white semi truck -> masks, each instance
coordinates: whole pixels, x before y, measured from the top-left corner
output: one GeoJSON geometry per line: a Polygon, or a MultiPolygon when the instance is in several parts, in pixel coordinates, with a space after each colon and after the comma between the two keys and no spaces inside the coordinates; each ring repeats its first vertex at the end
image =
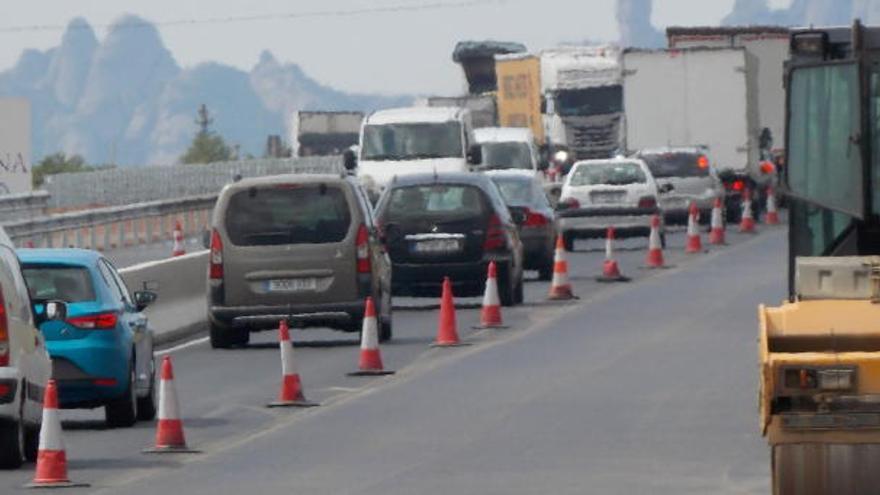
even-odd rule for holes
{"type": "Polygon", "coordinates": [[[293,155],[298,157],[339,155],[346,149],[358,143],[359,131],[365,115],[361,112],[329,111],[297,111],[294,116],[291,141],[293,145],[293,155]]]}

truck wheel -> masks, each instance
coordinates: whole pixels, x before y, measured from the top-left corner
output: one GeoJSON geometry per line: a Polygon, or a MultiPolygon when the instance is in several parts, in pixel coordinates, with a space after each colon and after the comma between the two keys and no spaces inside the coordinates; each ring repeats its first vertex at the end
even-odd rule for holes
{"type": "Polygon", "coordinates": [[[25,453],[25,436],[23,424],[23,420],[21,418],[11,422],[6,422],[0,425],[0,468],[5,469],[17,469],[23,464],[25,453]]]}
{"type": "Polygon", "coordinates": [[[239,346],[246,346],[249,341],[249,330],[246,328],[235,328],[218,325],[209,321],[209,334],[211,347],[217,349],[224,349],[239,346]]]}
{"type": "Polygon", "coordinates": [[[105,407],[105,419],[107,424],[112,427],[129,427],[135,425],[137,418],[137,401],[135,387],[135,366],[133,360],[130,364],[130,368],[127,386],[123,396],[108,403],[105,407]]]}

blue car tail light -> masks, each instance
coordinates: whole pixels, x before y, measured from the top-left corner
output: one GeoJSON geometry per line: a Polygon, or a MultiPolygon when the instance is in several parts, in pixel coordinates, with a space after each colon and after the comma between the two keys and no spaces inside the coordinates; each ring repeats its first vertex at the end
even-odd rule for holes
{"type": "Polygon", "coordinates": [[[113,329],[117,326],[118,320],[118,315],[114,312],[108,312],[106,313],[102,313],[75,317],[67,319],[67,323],[80,329],[97,330],[108,330],[113,329]]]}

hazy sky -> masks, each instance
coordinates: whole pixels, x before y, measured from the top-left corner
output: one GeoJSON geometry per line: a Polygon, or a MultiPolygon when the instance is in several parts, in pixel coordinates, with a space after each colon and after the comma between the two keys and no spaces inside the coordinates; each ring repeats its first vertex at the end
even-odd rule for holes
{"type": "MultiPolygon", "coordinates": [[[[105,26],[124,13],[132,13],[160,23],[165,22],[279,14],[288,18],[234,22],[170,25],[159,27],[162,37],[180,65],[189,66],[208,60],[222,62],[250,70],[263,49],[271,50],[279,60],[295,62],[320,82],[351,91],[454,94],[462,88],[462,75],[449,56],[457,39],[497,39],[522,41],[531,49],[539,49],[561,42],[587,39],[616,40],[615,0],[283,0],[30,0],[24,1],[0,0],[0,70],[13,65],[24,48],[48,49],[59,42],[62,32],[51,27],[65,24],[72,18],[80,15],[96,26],[105,26]],[[296,17],[291,14],[399,6],[440,5],[458,4],[448,8],[342,16],[296,17]],[[9,30],[28,26],[50,26],[49,29],[9,30]]],[[[653,23],[660,28],[669,24],[715,24],[729,11],[734,0],[654,0],[653,23]]],[[[773,6],[787,5],[791,0],[771,0],[773,6]]],[[[97,35],[102,38],[106,30],[98,28],[97,35]]]]}

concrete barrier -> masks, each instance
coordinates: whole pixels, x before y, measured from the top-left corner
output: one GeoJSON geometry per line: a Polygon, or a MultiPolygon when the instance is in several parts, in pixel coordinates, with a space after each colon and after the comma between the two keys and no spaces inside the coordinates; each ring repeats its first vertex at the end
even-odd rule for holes
{"type": "Polygon", "coordinates": [[[132,291],[144,288],[146,284],[159,286],[155,289],[159,296],[156,302],[145,311],[154,332],[154,339],[158,345],[181,339],[204,330],[206,326],[206,291],[208,251],[204,250],[182,256],[159,261],[148,262],[120,270],[120,274],[132,291]]]}

